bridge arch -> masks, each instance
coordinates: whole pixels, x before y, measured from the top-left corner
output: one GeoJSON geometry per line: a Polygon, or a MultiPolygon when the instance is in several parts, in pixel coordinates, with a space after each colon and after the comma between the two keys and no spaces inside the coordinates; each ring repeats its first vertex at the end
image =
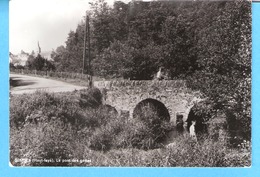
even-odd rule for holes
{"type": "Polygon", "coordinates": [[[196,134],[203,134],[207,133],[207,127],[203,120],[204,120],[204,119],[203,115],[197,115],[195,112],[194,107],[192,107],[189,112],[186,122],[187,122],[187,131],[189,131],[189,127],[191,126],[191,122],[193,121],[197,121],[196,122],[195,128],[196,134]]]}
{"type": "Polygon", "coordinates": [[[138,115],[142,116],[142,115],[146,116],[144,115],[150,114],[150,112],[145,112],[148,111],[153,111],[156,115],[164,120],[169,121],[170,121],[170,115],[169,111],[165,105],[162,102],[152,98],[148,98],[141,101],[134,107],[133,112],[133,118],[139,117],[138,116],[138,115]]]}
{"type": "Polygon", "coordinates": [[[109,114],[112,114],[117,116],[119,114],[116,108],[108,104],[104,104],[103,107],[109,114]]]}

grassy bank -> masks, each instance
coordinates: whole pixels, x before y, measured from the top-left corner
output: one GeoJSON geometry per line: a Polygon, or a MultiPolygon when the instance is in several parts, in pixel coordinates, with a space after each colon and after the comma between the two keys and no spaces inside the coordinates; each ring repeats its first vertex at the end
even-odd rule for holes
{"type": "Polygon", "coordinates": [[[10,159],[12,164],[16,166],[125,166],[145,166],[172,167],[181,166],[185,167],[202,166],[218,167],[227,166],[250,166],[250,149],[246,144],[235,149],[231,149],[223,142],[214,141],[210,138],[205,138],[200,143],[195,143],[186,136],[182,135],[175,139],[173,144],[167,148],[162,143],[166,136],[168,131],[172,130],[172,126],[168,123],[159,119],[152,110],[148,111],[139,118],[129,120],[127,116],[119,116],[108,107],[101,105],[102,94],[96,89],[67,93],[53,94],[42,92],[38,92],[34,94],[27,94],[16,96],[11,96],[10,103],[10,159]]]}

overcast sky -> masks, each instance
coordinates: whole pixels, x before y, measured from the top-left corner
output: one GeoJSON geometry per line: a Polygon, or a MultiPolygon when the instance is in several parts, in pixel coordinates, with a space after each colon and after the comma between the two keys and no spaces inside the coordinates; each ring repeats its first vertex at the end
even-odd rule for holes
{"type": "MultiPolygon", "coordinates": [[[[59,45],[64,45],[68,34],[70,30],[75,30],[78,23],[82,20],[86,10],[89,8],[89,4],[90,0],[11,0],[9,6],[10,10],[9,29],[9,42],[10,52],[16,54],[23,50],[27,52],[31,53],[32,50],[37,51],[37,42],[39,41],[42,51],[50,51],[53,49],[55,50],[59,45]]],[[[107,0],[109,4],[113,4],[114,0],[107,0]]]]}

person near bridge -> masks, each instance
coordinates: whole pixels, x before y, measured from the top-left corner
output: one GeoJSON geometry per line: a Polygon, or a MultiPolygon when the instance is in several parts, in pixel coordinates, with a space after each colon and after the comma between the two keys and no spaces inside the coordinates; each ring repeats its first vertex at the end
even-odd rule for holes
{"type": "Polygon", "coordinates": [[[190,137],[194,140],[197,141],[197,139],[195,129],[196,121],[192,121],[192,123],[190,127],[189,128],[190,137]]]}

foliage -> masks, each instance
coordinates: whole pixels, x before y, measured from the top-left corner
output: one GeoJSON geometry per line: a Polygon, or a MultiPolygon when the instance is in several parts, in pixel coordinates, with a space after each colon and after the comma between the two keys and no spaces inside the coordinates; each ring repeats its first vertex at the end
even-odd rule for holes
{"type": "Polygon", "coordinates": [[[163,57],[158,53],[161,49],[160,46],[156,46],[156,44],[152,43],[148,44],[146,47],[138,49],[139,48],[135,48],[133,44],[129,44],[133,41],[127,41],[123,43],[119,41],[115,41],[115,42],[111,44],[109,48],[105,49],[103,53],[97,56],[97,59],[94,64],[96,70],[98,70],[100,74],[104,77],[113,77],[111,78],[119,77],[143,80],[145,80],[153,78],[154,72],[158,68],[153,64],[158,63],[158,59],[163,57]],[[108,65],[104,65],[104,63],[108,63],[108,65]]]}
{"type": "MultiPolygon", "coordinates": [[[[110,111],[108,115],[108,110],[103,107],[99,107],[95,113],[94,117],[90,119],[90,115],[86,116],[91,122],[86,124],[95,130],[89,140],[89,148],[96,150],[108,151],[112,148],[125,148],[130,147],[142,149],[152,149],[157,148],[162,146],[163,140],[165,140],[166,136],[168,132],[172,126],[166,121],[161,120],[152,110],[146,110],[145,116],[141,118],[143,119],[137,118],[134,120],[128,120],[128,117],[117,116],[110,111]]],[[[93,112],[91,113],[93,117],[93,112]]]]}
{"type": "Polygon", "coordinates": [[[134,125],[136,127],[134,132],[132,133],[133,143],[133,147],[135,147],[145,149],[151,149],[160,147],[166,138],[167,135],[169,131],[173,130],[173,124],[169,123],[166,116],[161,114],[156,106],[149,104],[144,104],[138,112],[135,118],[134,125]]]}
{"type": "Polygon", "coordinates": [[[125,121],[122,119],[118,118],[114,115],[113,114],[109,114],[107,115],[108,112],[104,109],[97,115],[101,116],[100,115],[104,117],[105,119],[106,120],[102,122],[101,126],[97,127],[89,139],[89,148],[96,150],[103,151],[105,152],[113,148],[117,148],[119,146],[118,141],[118,135],[125,131],[126,126],[127,126],[125,121]]]}
{"type": "Polygon", "coordinates": [[[76,101],[71,101],[73,98],[72,94],[70,93],[66,95],[58,96],[51,94],[43,92],[37,92],[32,96],[25,94],[11,99],[10,104],[10,127],[23,128],[26,123],[31,122],[35,123],[48,121],[52,119],[59,119],[62,121],[71,123],[75,122],[78,117],[78,111],[79,109],[76,101]]]}
{"type": "Polygon", "coordinates": [[[15,68],[14,64],[10,62],[9,65],[10,70],[11,69],[15,69],[15,68]]]}
{"type": "Polygon", "coordinates": [[[209,139],[201,144],[194,144],[194,142],[191,142],[189,138],[182,137],[176,140],[176,144],[174,147],[170,147],[151,150],[146,151],[133,148],[121,149],[115,150],[111,150],[102,156],[99,156],[99,159],[93,161],[93,165],[97,164],[107,166],[128,166],[161,167],[219,167],[226,166],[225,158],[225,154],[227,151],[227,149],[218,147],[223,147],[221,143],[217,142],[214,142],[209,139]]]}
{"type": "Polygon", "coordinates": [[[208,98],[211,103],[212,111],[213,115],[219,112],[223,113],[227,116],[227,120],[230,133],[233,139],[236,136],[241,136],[249,140],[251,136],[251,95],[250,91],[251,83],[251,35],[250,37],[251,27],[250,4],[243,1],[236,1],[231,3],[227,3],[222,7],[223,9],[218,16],[216,16],[209,27],[202,30],[199,34],[199,38],[197,47],[199,52],[197,61],[201,69],[193,73],[188,80],[189,86],[194,89],[199,90],[208,98]]]}
{"type": "MultiPolygon", "coordinates": [[[[33,70],[43,71],[43,70],[45,71],[50,70],[54,70],[55,68],[51,61],[48,60],[44,58],[39,54],[38,53],[37,57],[32,56],[34,55],[29,55],[27,62],[26,60],[26,65],[24,66],[28,69],[33,70]]],[[[19,69],[18,67],[17,69],[19,69]]]]}
{"type": "Polygon", "coordinates": [[[82,91],[81,92],[80,97],[81,97],[79,101],[79,105],[82,107],[94,107],[92,108],[99,107],[102,103],[102,96],[103,98],[101,91],[97,88],[90,88],[90,89],[82,91]]]}
{"type": "MultiPolygon", "coordinates": [[[[95,0],[91,5],[91,11],[89,11],[91,32],[90,38],[91,48],[91,58],[95,75],[111,77],[121,77],[135,79],[151,79],[156,72],[159,66],[163,66],[169,72],[170,78],[180,78],[193,75],[197,71],[205,70],[205,72],[212,72],[212,71],[226,75],[235,68],[247,75],[250,73],[250,59],[251,54],[250,45],[251,40],[250,35],[250,6],[249,2],[240,1],[232,2],[131,2],[126,4],[120,1],[115,3],[113,7],[109,7],[104,0],[95,0]]],[[[81,72],[82,62],[84,28],[85,24],[81,22],[75,31],[70,31],[66,42],[66,46],[60,46],[53,53],[54,58],[57,67],[61,70],[81,72]]]]}
{"type": "Polygon", "coordinates": [[[47,122],[41,122],[38,124],[26,123],[24,128],[18,130],[12,127],[11,132],[11,144],[10,149],[11,157],[11,161],[13,165],[17,165],[45,166],[65,166],[69,164],[58,160],[63,160],[71,158],[72,149],[71,144],[74,138],[73,133],[74,133],[69,125],[64,125],[64,123],[58,120],[52,120],[47,122]],[[21,162],[16,159],[27,159],[21,162]]]}
{"type": "Polygon", "coordinates": [[[206,138],[198,144],[195,143],[185,136],[181,136],[176,139],[174,145],[169,147],[163,147],[160,143],[165,134],[168,130],[167,126],[155,115],[148,111],[144,114],[142,118],[137,118],[132,121],[128,120],[127,117],[119,117],[113,113],[105,106],[100,106],[96,108],[86,107],[79,107],[80,92],[57,94],[56,95],[42,92],[38,92],[35,94],[26,94],[18,96],[11,96],[10,119],[10,155],[11,163],[16,166],[165,166],[239,166],[250,165],[250,142],[245,142],[231,152],[226,145],[221,142],[206,138]]]}

